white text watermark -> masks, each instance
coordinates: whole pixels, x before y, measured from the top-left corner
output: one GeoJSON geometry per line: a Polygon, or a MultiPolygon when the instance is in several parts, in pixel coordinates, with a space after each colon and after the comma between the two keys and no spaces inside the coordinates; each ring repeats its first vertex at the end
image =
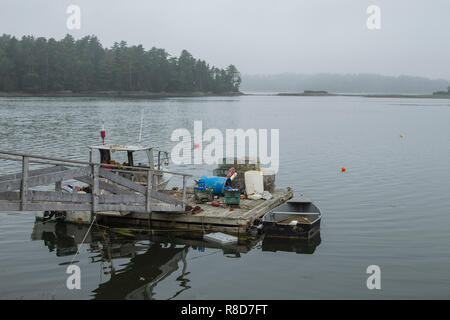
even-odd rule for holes
{"type": "Polygon", "coordinates": [[[219,164],[223,163],[224,155],[227,163],[233,163],[236,158],[239,164],[245,163],[245,157],[248,157],[248,163],[256,163],[258,158],[260,164],[277,173],[279,168],[279,129],[270,129],[270,156],[268,153],[269,145],[268,136],[269,134],[268,129],[259,129],[257,130],[253,128],[245,130],[241,129],[225,129],[225,139],[221,130],[214,128],[210,128],[203,132],[203,125],[202,121],[194,121],[194,132],[193,136],[188,129],[182,128],[177,129],[172,132],[171,141],[178,142],[171,152],[171,159],[173,163],[178,165],[185,164],[194,164],[198,165],[205,164],[219,164]]]}
{"type": "Polygon", "coordinates": [[[366,284],[368,289],[371,290],[376,289],[380,290],[381,288],[381,270],[379,266],[377,265],[370,265],[369,267],[368,265],[366,272],[367,274],[371,274],[367,279],[366,284]]]}
{"type": "Polygon", "coordinates": [[[69,15],[66,21],[66,26],[69,30],[73,30],[75,29],[79,30],[81,27],[81,10],[79,6],[71,4],[67,7],[66,14],[70,14],[69,15]]]}

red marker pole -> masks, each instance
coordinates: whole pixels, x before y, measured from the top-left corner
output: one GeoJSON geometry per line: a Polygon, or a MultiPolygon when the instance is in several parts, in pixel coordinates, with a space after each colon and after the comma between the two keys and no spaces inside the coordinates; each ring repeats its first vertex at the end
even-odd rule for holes
{"type": "Polygon", "coordinates": [[[104,125],[104,121],[102,121],[102,127],[100,133],[102,140],[103,145],[104,145],[104,141],[106,136],[106,133],[104,125]]]}

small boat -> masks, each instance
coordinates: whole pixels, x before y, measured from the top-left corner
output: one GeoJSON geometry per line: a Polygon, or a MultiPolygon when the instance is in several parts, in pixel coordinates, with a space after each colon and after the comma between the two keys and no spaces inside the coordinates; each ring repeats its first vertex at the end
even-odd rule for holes
{"type": "Polygon", "coordinates": [[[286,238],[299,238],[308,239],[314,237],[320,230],[321,213],[319,208],[311,202],[312,201],[302,196],[294,198],[275,208],[268,212],[262,219],[263,224],[262,231],[265,237],[286,238]]]}

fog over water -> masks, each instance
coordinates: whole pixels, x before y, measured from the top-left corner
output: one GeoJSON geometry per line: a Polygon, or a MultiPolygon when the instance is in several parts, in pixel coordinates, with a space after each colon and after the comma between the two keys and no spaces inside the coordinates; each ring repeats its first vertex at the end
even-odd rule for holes
{"type": "Polygon", "coordinates": [[[447,66],[450,53],[450,40],[448,42],[450,2],[446,0],[425,1],[421,0],[332,0],[310,1],[287,0],[283,1],[265,0],[228,1],[206,0],[138,1],[101,0],[95,1],[84,0],[6,1],[2,0],[0,15],[0,32],[17,36],[30,35],[61,38],[68,32],[76,38],[92,34],[97,35],[104,45],[110,46],[116,41],[124,40],[131,44],[141,44],[148,49],[153,46],[164,48],[171,54],[177,56],[184,49],[216,66],[224,67],[232,63],[244,74],[274,74],[288,72],[307,74],[324,73],[373,73],[398,76],[402,74],[435,78],[450,79],[450,70],[447,66]],[[81,30],[70,30],[66,28],[67,8],[71,4],[79,5],[81,12],[81,30]],[[381,11],[381,30],[369,30],[365,24],[369,16],[366,11],[370,5],[377,5],[381,11]]]}
{"type": "MultiPolygon", "coordinates": [[[[25,35],[61,39],[68,33],[77,39],[94,34],[106,48],[122,40],[132,45],[163,48],[176,58],[184,48],[194,56],[220,68],[234,64],[242,74],[241,92],[265,92],[260,95],[203,96],[158,98],[60,97],[0,97],[0,150],[20,152],[87,161],[88,146],[101,143],[99,131],[101,122],[105,121],[108,143],[138,144],[141,115],[143,115],[142,144],[170,151],[179,142],[169,139],[175,129],[184,128],[193,133],[194,121],[202,121],[203,129],[279,129],[279,170],[275,178],[277,188],[291,187],[295,195],[303,194],[312,199],[322,212],[320,234],[309,241],[271,241],[263,236],[241,240],[236,245],[225,247],[171,230],[136,230],[100,225],[91,227],[36,221],[35,212],[0,212],[0,299],[389,299],[450,299],[450,293],[450,125],[450,101],[443,92],[439,99],[347,96],[319,96],[271,95],[266,92],[301,92],[306,89],[345,93],[430,93],[450,86],[450,0],[395,0],[151,0],[72,0],[12,1],[0,0],[0,33],[21,37],[25,35]],[[79,249],[75,262],[82,270],[82,290],[66,290],[67,267],[79,249]],[[370,264],[381,267],[381,290],[368,290],[366,269],[370,264]],[[68,5],[78,5],[81,11],[81,29],[67,29],[68,5]],[[367,8],[373,4],[381,9],[381,29],[369,31],[367,8]]],[[[192,174],[187,185],[194,186],[194,179],[213,172],[215,165],[197,164],[176,165],[172,161],[167,169],[192,174]]],[[[17,162],[0,158],[0,176],[21,170],[17,162]]],[[[168,188],[181,184],[174,178],[168,188]]]]}

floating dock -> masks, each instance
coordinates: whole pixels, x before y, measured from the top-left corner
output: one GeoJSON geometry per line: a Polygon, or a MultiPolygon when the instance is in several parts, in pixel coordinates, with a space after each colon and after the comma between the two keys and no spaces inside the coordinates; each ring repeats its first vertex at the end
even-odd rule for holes
{"type": "MultiPolygon", "coordinates": [[[[291,188],[283,189],[277,189],[272,194],[272,198],[268,200],[259,200],[241,199],[239,207],[231,207],[232,212],[228,206],[215,207],[209,204],[196,204],[194,201],[193,188],[187,188],[186,196],[187,202],[187,206],[194,208],[198,206],[201,210],[188,211],[182,212],[162,212],[154,211],[150,213],[142,212],[121,212],[113,211],[97,212],[97,218],[104,224],[126,224],[138,226],[149,227],[147,226],[174,229],[182,229],[188,231],[213,232],[223,232],[238,235],[244,235],[254,223],[272,209],[292,198],[293,194],[291,188]]],[[[182,198],[182,191],[163,191],[172,197],[177,198],[182,198]]]]}
{"type": "Polygon", "coordinates": [[[242,199],[238,207],[221,204],[218,208],[208,204],[195,204],[193,188],[187,187],[187,179],[191,174],[159,170],[149,167],[123,165],[119,168],[103,163],[88,162],[3,151],[0,151],[0,159],[19,164],[20,172],[0,176],[0,211],[42,211],[65,212],[66,221],[91,223],[95,220],[107,224],[133,225],[138,226],[206,232],[224,232],[240,236],[248,233],[253,224],[257,224],[264,214],[293,197],[291,188],[273,190],[270,200],[258,200],[242,199]],[[182,187],[178,190],[157,190],[157,177],[167,172],[181,179],[182,187]],[[77,181],[89,186],[90,192],[65,193],[62,189],[63,181],[77,181]],[[146,183],[133,180],[129,177],[130,173],[146,176],[146,183]],[[33,165],[38,168],[29,168],[33,165]]]}

